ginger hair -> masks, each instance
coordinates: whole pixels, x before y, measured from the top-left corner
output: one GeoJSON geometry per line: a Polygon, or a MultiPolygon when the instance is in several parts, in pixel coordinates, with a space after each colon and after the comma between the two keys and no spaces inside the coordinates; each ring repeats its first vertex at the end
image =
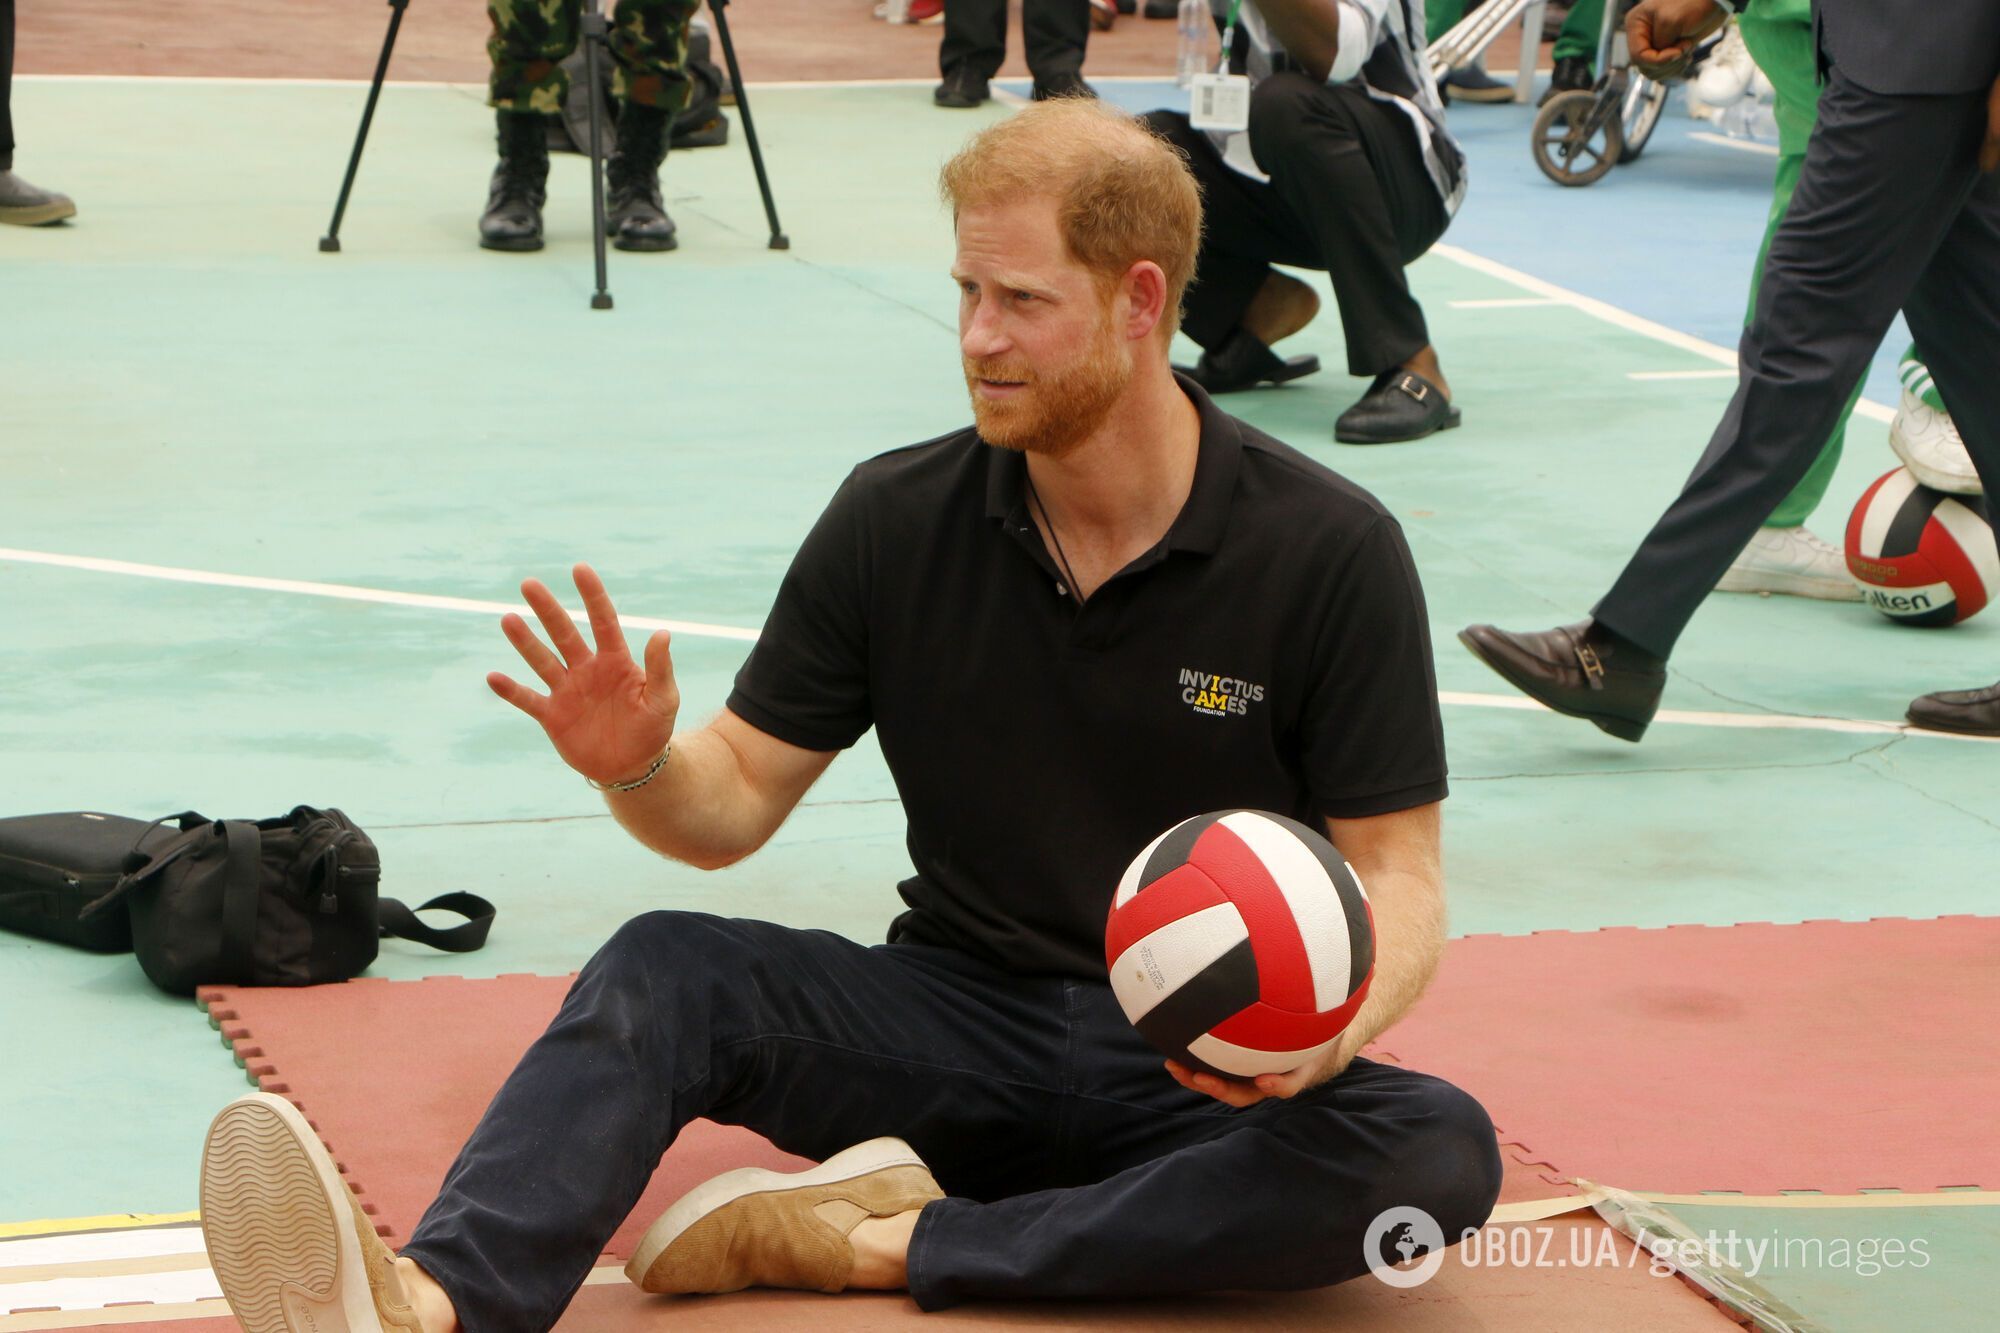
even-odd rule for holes
{"type": "Polygon", "coordinates": [[[1202,225],[1201,195],[1182,151],[1127,114],[1092,98],[1057,98],[1033,104],[977,134],[940,172],[940,191],[955,220],[965,208],[1052,198],[1057,203],[1059,227],[1071,256],[1098,276],[1107,290],[1139,260],[1151,260],[1164,272],[1167,290],[1162,325],[1169,337],[1179,326],[1182,295],[1193,278],[1202,225]]]}

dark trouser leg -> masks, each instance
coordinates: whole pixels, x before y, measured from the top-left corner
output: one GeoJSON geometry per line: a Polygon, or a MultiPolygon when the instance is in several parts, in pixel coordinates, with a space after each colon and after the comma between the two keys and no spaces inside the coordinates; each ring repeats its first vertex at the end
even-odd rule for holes
{"type": "Polygon", "coordinates": [[[1271,177],[1271,187],[1313,239],[1314,266],[1328,271],[1340,312],[1351,374],[1371,376],[1397,368],[1430,343],[1423,313],[1408,287],[1403,266],[1429,248],[1444,231],[1447,218],[1424,166],[1415,130],[1399,110],[1376,102],[1353,85],[1329,86],[1289,71],[1261,81],[1252,94],[1249,139],[1259,166],[1271,177]]]}
{"type": "Polygon", "coordinates": [[[1142,118],[1150,129],[1185,152],[1202,195],[1204,224],[1194,280],[1184,294],[1182,331],[1204,349],[1218,345],[1234,331],[1274,263],[1320,268],[1312,238],[1270,186],[1226,167],[1205,134],[1192,128],[1184,114],[1156,110],[1142,118]]]}
{"type": "Polygon", "coordinates": [[[1037,81],[1046,81],[1057,75],[1082,73],[1089,32],[1089,0],[1023,0],[1023,47],[1031,73],[1037,81]]]}
{"type": "Polygon", "coordinates": [[[1450,1243],[1485,1222],[1499,1191],[1501,1168],[1492,1123],[1473,1099],[1437,1078],[1360,1060],[1338,1079],[1297,1098],[1237,1111],[1178,1087],[1124,1019],[1106,986],[1070,983],[1074,1047],[1065,1072],[1077,1091],[1066,1103],[1068,1155],[1086,1185],[1030,1191],[987,1205],[955,1198],[932,1204],[921,1213],[909,1255],[911,1295],[927,1311],[974,1299],[1145,1296],[1214,1290],[1299,1289],[1339,1283],[1368,1270],[1363,1240],[1370,1222],[1386,1208],[1413,1205],[1431,1214],[1450,1243]]]}
{"type": "Polygon", "coordinates": [[[1981,174],[1973,193],[1903,307],[1913,333],[1984,485],[1990,512],[2000,519],[2000,460],[2000,376],[1995,373],[1995,350],[2000,347],[2000,174],[1981,174]]]}
{"type": "Polygon", "coordinates": [[[617,0],[608,39],[614,63],[613,94],[624,102],[659,109],[671,119],[687,105],[692,87],[686,69],[689,25],[700,0],[617,0]]]}
{"type": "Polygon", "coordinates": [[[1893,98],[1859,88],[1834,69],[1819,103],[1819,120],[1791,206],[1771,243],[1754,316],[1739,345],[1740,384],[1694,473],[1594,611],[1597,621],[1655,655],[1667,657],[1687,622],[1743,546],[1808,471],[1898,309],[1911,294],[1973,190],[1985,120],[1985,94],[1893,98]]]}
{"type": "Polygon", "coordinates": [[[753,1128],[787,1151],[818,1159],[877,1135],[901,1135],[923,1155],[947,1192],[979,1198],[1056,1182],[1049,1142],[1058,1118],[1058,1070],[1065,1038],[1061,982],[1008,978],[952,951],[897,946],[869,949],[833,935],[685,913],[645,915],[620,929],[578,977],[558,1016],[501,1087],[404,1251],[446,1288],[468,1333],[547,1329],[564,1309],[683,1125],[700,1116],[753,1128]]]}
{"type": "Polygon", "coordinates": [[[967,64],[976,72],[990,80],[1004,61],[1008,11],[1007,0],[947,0],[945,7],[945,31],[940,47],[940,70],[946,75],[961,64],[967,64]]]}
{"type": "Polygon", "coordinates": [[[10,168],[15,143],[11,115],[11,77],[13,65],[15,30],[14,0],[0,0],[0,171],[10,168]]]}

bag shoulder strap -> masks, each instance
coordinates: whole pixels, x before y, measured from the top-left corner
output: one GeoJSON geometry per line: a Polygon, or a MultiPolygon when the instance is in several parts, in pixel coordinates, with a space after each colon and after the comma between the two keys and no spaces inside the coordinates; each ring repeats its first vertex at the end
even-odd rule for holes
{"type": "Polygon", "coordinates": [[[184,835],[205,830],[211,823],[203,816],[191,810],[153,820],[135,841],[127,856],[127,866],[142,855],[141,848],[154,830],[171,820],[178,823],[183,835],[166,841],[138,866],[127,869],[111,890],[85,906],[79,913],[79,919],[88,919],[123,899],[130,891],[192,850],[201,839],[184,835]]]}
{"type": "Polygon", "coordinates": [[[218,821],[214,826],[224,842],[226,858],[223,898],[221,950],[218,973],[244,985],[257,975],[255,964],[255,944],[260,892],[261,830],[253,821],[218,821]]]}
{"type": "Polygon", "coordinates": [[[484,946],[497,910],[483,898],[467,892],[451,892],[433,898],[413,910],[400,901],[386,898],[378,900],[380,935],[412,940],[446,952],[461,953],[476,951],[484,946]],[[414,912],[436,909],[456,912],[469,918],[464,924],[442,929],[426,925],[414,912]]]}

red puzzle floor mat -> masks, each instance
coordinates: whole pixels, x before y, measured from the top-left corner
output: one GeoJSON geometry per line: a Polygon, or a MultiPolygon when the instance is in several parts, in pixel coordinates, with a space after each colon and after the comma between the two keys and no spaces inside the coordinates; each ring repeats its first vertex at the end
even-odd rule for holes
{"type": "MultiPolygon", "coordinates": [[[[489,979],[439,977],[413,982],[367,979],[341,985],[298,988],[212,988],[199,995],[262,1089],[289,1096],[307,1115],[392,1244],[408,1239],[462,1144],[523,1052],[554,1018],[573,978],[512,975],[489,979]]],[[[664,1159],[631,1217],[615,1236],[608,1251],[622,1261],[651,1220],[690,1188],[727,1169],[755,1165],[794,1171],[808,1165],[748,1131],[699,1120],[687,1128],[664,1159]]]]}
{"type": "Polygon", "coordinates": [[[2000,1136],[1993,1129],[2000,1079],[1991,1015],[2000,1010],[2000,917],[1559,932],[1454,939],[1430,991],[1382,1042],[1400,1061],[1457,1082],[1478,1097],[1524,1160],[1550,1163],[1552,1173],[1600,1180],[1623,1189],[1672,1193],[1903,1190],[2000,1185],[2000,1136]]]}
{"type": "MultiPolygon", "coordinates": [[[[500,1081],[556,1011],[570,979],[512,976],[488,980],[365,981],[302,990],[217,988],[201,996],[262,1086],[291,1098],[305,1110],[393,1241],[406,1236],[500,1081]]],[[[1587,1266],[1465,1262],[1461,1250],[1450,1251],[1436,1277],[1420,1287],[1398,1291],[1368,1277],[1317,1293],[1212,1296],[1158,1303],[981,1306],[924,1316],[903,1296],[856,1293],[832,1299],[810,1294],[757,1291],[702,1299],[649,1299],[607,1271],[583,1289],[560,1328],[577,1332],[655,1327],[766,1328],[809,1324],[830,1328],[1002,1324],[1079,1328],[1129,1326],[1360,1329],[1385,1325],[1420,1331],[1526,1327],[1582,1333],[1610,1327],[1714,1331],[1732,1326],[1710,1303],[1675,1278],[1654,1276],[1627,1243],[1591,1214],[1531,1224],[1550,1231],[1545,1253],[1556,1260],[1582,1253],[1599,1260],[1587,1266]]],[[[622,1255],[653,1212],[702,1179],[737,1165],[795,1162],[748,1132],[699,1122],[675,1144],[610,1252],[622,1255]]],[[[1503,1204],[1568,1195],[1541,1166],[1504,1147],[1503,1204]]],[[[227,1319],[173,1320],[176,1333],[230,1329],[227,1319]]],[[[106,1326],[117,1327],[118,1311],[106,1310],[106,1326]]]]}

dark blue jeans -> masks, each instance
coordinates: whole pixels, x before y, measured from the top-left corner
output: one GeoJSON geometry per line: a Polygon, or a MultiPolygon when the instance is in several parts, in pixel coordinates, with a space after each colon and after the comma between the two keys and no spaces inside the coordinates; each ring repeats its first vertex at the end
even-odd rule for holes
{"type": "Polygon", "coordinates": [[[909,1140],[950,1196],[923,1209],[908,1256],[909,1290],[926,1311],[976,1299],[1137,1296],[1223,1289],[1302,1289],[1337,1283],[1364,1272],[1363,1232],[1381,1210],[1403,1204],[1427,1209],[1450,1239],[1484,1222],[1499,1188],[1500,1166],[1491,1122],[1472,1098],[1438,1079],[1365,1060],[1301,1097],[1235,1110],[1178,1086],[1099,981],[1007,975],[948,948],[863,946],[828,933],[662,911],[624,925],[581,973],[555,1020],[500,1089],[404,1252],[442,1283],[469,1333],[553,1326],[682,1126],[699,1116],[752,1128],[783,1149],[815,1160],[881,1134],[909,1140]]]}

